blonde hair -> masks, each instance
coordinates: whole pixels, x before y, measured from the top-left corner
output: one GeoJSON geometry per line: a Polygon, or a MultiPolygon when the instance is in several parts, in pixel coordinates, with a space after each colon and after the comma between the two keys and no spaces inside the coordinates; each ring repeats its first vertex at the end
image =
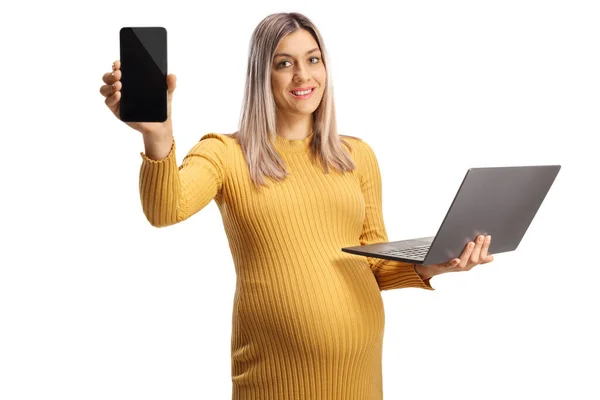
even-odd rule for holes
{"type": "MultiPolygon", "coordinates": [[[[283,161],[273,146],[276,134],[276,106],[271,83],[272,60],[279,42],[287,35],[299,29],[307,30],[318,43],[325,68],[330,64],[328,54],[319,31],[309,19],[300,13],[276,13],[268,16],[259,23],[251,37],[244,95],[239,125],[239,131],[231,135],[240,145],[249,168],[250,176],[256,186],[266,184],[266,176],[278,181],[285,179],[289,174],[283,161]]],[[[352,148],[349,143],[338,136],[336,121],[331,70],[328,69],[325,89],[321,102],[313,113],[314,133],[310,145],[311,159],[320,161],[326,173],[329,173],[329,164],[338,171],[343,173],[354,170],[356,167],[352,159],[343,147],[342,143],[352,148]]]]}

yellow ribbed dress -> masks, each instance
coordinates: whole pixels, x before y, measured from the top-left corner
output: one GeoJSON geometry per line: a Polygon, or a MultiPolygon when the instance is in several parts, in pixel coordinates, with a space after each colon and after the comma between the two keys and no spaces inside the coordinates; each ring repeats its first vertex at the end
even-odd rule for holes
{"type": "Polygon", "coordinates": [[[140,189],[142,208],[152,226],[164,227],[186,220],[214,199],[221,213],[237,276],[233,310],[231,346],[232,396],[233,400],[382,400],[382,349],[384,330],[384,311],[381,290],[409,287],[434,289],[419,277],[412,264],[353,255],[341,251],[342,247],[388,241],[382,214],[382,193],[380,171],[373,149],[364,140],[341,135],[353,148],[346,147],[357,165],[356,170],[343,175],[332,169],[325,175],[319,163],[311,162],[309,146],[312,135],[300,140],[290,140],[277,136],[274,145],[291,173],[282,183],[268,179],[269,187],[254,188],[240,144],[227,134],[207,133],[193,146],[178,168],[175,155],[175,140],[168,157],[154,161],[141,152],[140,189]]]}

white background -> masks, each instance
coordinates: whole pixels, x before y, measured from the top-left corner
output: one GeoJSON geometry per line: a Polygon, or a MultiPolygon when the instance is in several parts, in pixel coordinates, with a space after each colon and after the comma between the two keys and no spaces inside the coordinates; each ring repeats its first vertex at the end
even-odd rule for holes
{"type": "Polygon", "coordinates": [[[207,132],[231,133],[237,130],[250,37],[255,26],[270,13],[298,11],[312,19],[323,35],[331,57],[330,76],[334,81],[340,133],[361,137],[375,149],[383,176],[384,212],[389,240],[434,235],[468,167],[557,164],[563,167],[517,251],[497,255],[494,262],[463,273],[446,274],[431,279],[436,291],[409,289],[382,292],[387,316],[384,344],[384,394],[386,399],[599,399],[598,292],[598,148],[600,92],[599,13],[594,1],[424,1],[347,4],[284,1],[241,3],[162,1],[12,3],[4,8],[2,26],[2,115],[0,283],[0,399],[226,399],[231,397],[230,340],[235,273],[220,215],[214,201],[188,221],[160,230],[149,225],[142,212],[138,189],[142,137],[112,116],[99,93],[102,76],[119,57],[118,30],[124,26],[165,26],[168,31],[169,72],[178,77],[173,106],[174,133],[178,142],[177,162],[207,132]]]}

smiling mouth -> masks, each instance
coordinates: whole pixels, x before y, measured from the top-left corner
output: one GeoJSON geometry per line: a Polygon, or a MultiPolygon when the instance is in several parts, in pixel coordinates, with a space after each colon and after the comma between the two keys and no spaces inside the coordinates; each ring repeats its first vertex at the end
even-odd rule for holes
{"type": "Polygon", "coordinates": [[[308,99],[312,97],[316,88],[311,88],[313,89],[298,92],[290,91],[290,94],[296,99],[308,99]]]}
{"type": "Polygon", "coordinates": [[[312,93],[315,89],[315,87],[314,87],[309,90],[295,91],[291,91],[289,92],[297,96],[301,96],[306,95],[312,93]]]}

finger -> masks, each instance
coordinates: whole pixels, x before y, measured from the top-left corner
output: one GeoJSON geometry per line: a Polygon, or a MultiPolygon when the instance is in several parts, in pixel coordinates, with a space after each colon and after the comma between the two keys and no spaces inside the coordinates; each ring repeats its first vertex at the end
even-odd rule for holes
{"type": "Polygon", "coordinates": [[[477,265],[479,262],[481,252],[483,244],[484,244],[485,237],[483,235],[479,235],[476,239],[476,243],[475,247],[472,252],[469,259],[469,263],[472,265],[477,265]]]}
{"type": "Polygon", "coordinates": [[[487,255],[486,259],[485,259],[481,262],[479,263],[482,264],[486,264],[493,261],[494,260],[494,256],[490,254],[491,255],[487,255]]]}
{"type": "Polygon", "coordinates": [[[488,253],[489,248],[491,240],[491,236],[489,235],[488,234],[485,238],[485,240],[481,250],[480,256],[480,260],[484,260],[487,259],[488,253]]]}
{"type": "Polygon", "coordinates": [[[450,268],[456,267],[461,261],[461,259],[459,258],[455,258],[449,261],[445,264],[445,267],[450,268]]]}
{"type": "Polygon", "coordinates": [[[113,71],[120,69],[121,64],[120,61],[121,60],[115,60],[117,61],[113,62],[112,67],[113,71]]]}
{"type": "Polygon", "coordinates": [[[460,262],[458,266],[461,268],[465,268],[467,265],[470,256],[473,251],[475,244],[474,242],[469,242],[466,246],[463,252],[460,257],[460,262]]]}
{"type": "Polygon", "coordinates": [[[111,85],[102,85],[100,88],[100,92],[102,95],[106,97],[111,95],[120,90],[121,88],[122,82],[118,81],[111,85]]]}
{"type": "Polygon", "coordinates": [[[105,83],[110,85],[120,80],[122,74],[120,70],[116,70],[113,72],[108,72],[104,74],[102,79],[105,83]]]}
{"type": "Polygon", "coordinates": [[[100,88],[100,94],[101,94],[105,97],[109,96],[110,95],[114,92],[114,86],[112,85],[102,85],[100,88]]]}
{"type": "Polygon", "coordinates": [[[119,91],[118,91],[113,94],[107,97],[105,100],[106,105],[110,107],[114,106],[120,99],[121,92],[119,91]]]}

